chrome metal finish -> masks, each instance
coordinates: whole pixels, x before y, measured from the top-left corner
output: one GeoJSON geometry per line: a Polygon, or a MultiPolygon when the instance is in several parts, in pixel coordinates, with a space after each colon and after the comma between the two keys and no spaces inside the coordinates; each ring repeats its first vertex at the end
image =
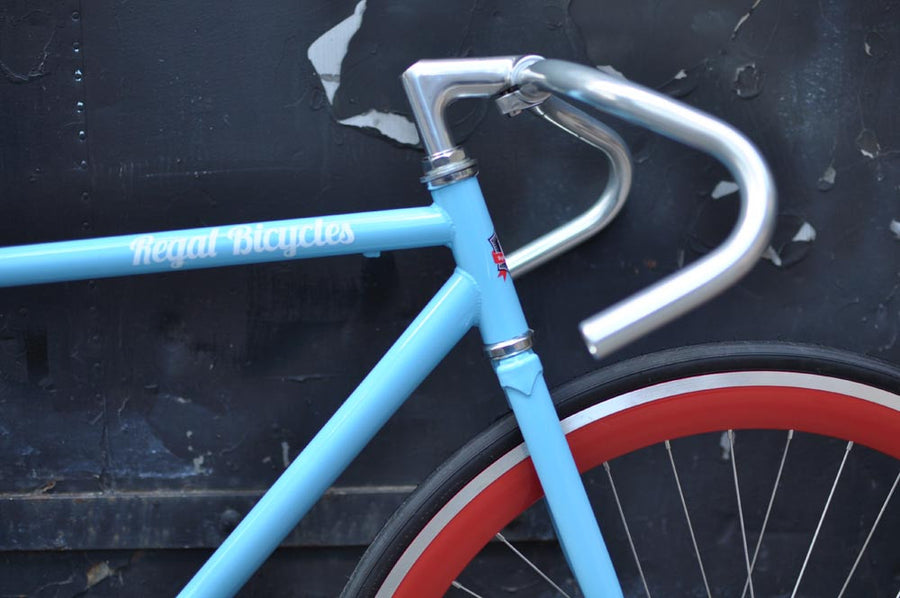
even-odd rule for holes
{"type": "Polygon", "coordinates": [[[606,472],[612,493],[624,528],[631,552],[643,586],[645,595],[650,598],[651,596],[644,572],[639,558],[636,549],[624,512],[611,471],[609,462],[604,462],[603,466],[606,472]]]}
{"type": "Polygon", "coordinates": [[[495,99],[496,104],[501,113],[510,117],[514,117],[518,115],[523,111],[539,105],[552,96],[549,92],[545,92],[536,97],[523,94],[520,90],[516,89],[503,94],[495,99]]]}
{"type": "Polygon", "coordinates": [[[539,576],[559,594],[565,598],[571,598],[571,596],[567,593],[557,584],[542,570],[531,560],[509,542],[500,532],[494,536],[539,576]]]}
{"type": "Polygon", "coordinates": [[[507,264],[513,276],[517,277],[530,271],[590,238],[608,225],[622,209],[629,193],[632,179],[632,161],[626,144],[615,131],[579,109],[556,97],[551,97],[542,103],[531,108],[531,112],[604,153],[610,164],[605,188],[593,205],[581,215],[507,255],[507,264]]]}
{"type": "Polygon", "coordinates": [[[418,61],[403,74],[402,80],[427,152],[425,176],[421,180],[433,189],[477,175],[476,163],[467,157],[461,148],[454,146],[443,115],[446,107],[458,98],[499,96],[497,103],[503,113],[513,115],[527,109],[583,141],[604,152],[611,163],[606,186],[596,202],[583,214],[508,255],[507,265],[514,276],[526,273],[587,239],[601,230],[615,217],[625,202],[630,188],[632,169],[630,155],[624,142],[614,131],[587,114],[559,99],[552,98],[549,91],[540,89],[523,75],[531,66],[544,62],[539,55],[476,58],[418,61]]]}
{"type": "Polygon", "coordinates": [[[431,156],[423,161],[424,176],[419,179],[428,185],[431,190],[457,181],[477,175],[477,161],[468,157],[462,147],[456,147],[431,156]]]}
{"type": "Polygon", "coordinates": [[[513,83],[523,89],[535,88],[565,95],[643,126],[712,155],[727,166],[741,189],[741,206],[737,225],[723,244],[696,262],[652,286],[582,322],[580,328],[590,351],[596,357],[602,357],[694,308],[728,288],[755,265],[768,243],[774,223],[776,193],[771,175],[765,162],[751,142],[729,125],[666,96],[623,79],[616,78],[592,68],[554,60],[542,60],[519,70],[513,83]]]}
{"type": "Polygon", "coordinates": [[[849,441],[846,446],[844,453],[822,511],[805,557],[796,581],[790,598],[796,597],[807,566],[830,505],[850,452],[854,445],[854,441],[849,441]]]}
{"type": "Polygon", "coordinates": [[[753,556],[750,563],[750,570],[740,598],[745,598],[750,582],[750,576],[755,568],[755,566],[765,534],[774,502],[781,479],[789,449],[794,435],[794,430],[788,430],[788,431],[780,462],[775,479],[761,527],[758,534],[753,556]]]}
{"type": "Polygon", "coordinates": [[[490,345],[485,347],[485,351],[492,360],[502,360],[527,351],[533,347],[533,331],[529,330],[526,334],[515,338],[490,345]]]}
{"type": "Polygon", "coordinates": [[[506,56],[489,58],[469,58],[419,61],[407,69],[402,76],[402,82],[408,98],[428,156],[434,156],[455,148],[444,118],[444,113],[447,106],[457,99],[476,97],[491,97],[510,88],[512,79],[525,66],[541,60],[540,56],[506,56]]]}
{"type": "Polygon", "coordinates": [[[712,598],[712,596],[702,560],[686,502],[674,458],[670,440],[665,440],[664,445],[667,452],[676,485],[690,535],[695,555],[707,595],[707,598],[712,598]]]}
{"type": "Polygon", "coordinates": [[[742,544],[747,575],[747,579],[746,583],[749,588],[750,594],[750,598],[755,598],[755,591],[752,579],[752,570],[748,547],[747,530],[744,516],[737,469],[734,441],[735,434],[733,429],[728,429],[727,434],[729,445],[729,453],[732,466],[733,478],[741,532],[742,544]]]}

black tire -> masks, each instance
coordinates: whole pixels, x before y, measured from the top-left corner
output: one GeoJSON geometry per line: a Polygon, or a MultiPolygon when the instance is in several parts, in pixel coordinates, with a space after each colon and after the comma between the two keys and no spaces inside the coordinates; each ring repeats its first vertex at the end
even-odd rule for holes
{"type": "MultiPolygon", "coordinates": [[[[577,379],[553,393],[561,420],[608,399],[661,383],[718,373],[770,371],[807,373],[838,381],[848,381],[900,396],[900,369],[890,365],[856,355],[829,349],[787,344],[733,343],[681,348],[624,362],[577,379]]],[[[430,476],[404,503],[388,522],[360,561],[342,596],[355,597],[376,596],[386,577],[412,542],[447,502],[480,473],[523,442],[511,416],[506,416],[466,445],[430,476]]],[[[893,580],[895,567],[900,564],[900,543],[885,541],[893,531],[900,531],[900,509],[900,505],[879,523],[878,550],[856,569],[863,572],[847,590],[846,596],[896,596],[900,583],[893,580]]],[[[897,472],[896,462],[878,453],[875,457],[866,454],[867,463],[853,465],[854,471],[883,473],[888,477],[871,482],[873,496],[883,496],[897,472]]],[[[661,587],[655,582],[658,595],[706,595],[705,581],[679,579],[661,587]]],[[[644,595],[643,585],[634,565],[616,563],[626,595],[644,595]]],[[[610,522],[600,521],[614,560],[629,559],[631,553],[621,533],[609,534],[610,522]],[[615,548],[614,541],[624,545],[615,548]]],[[[742,582],[716,582],[713,595],[741,595],[742,582]]],[[[860,516],[864,531],[852,530],[846,546],[859,546],[866,537],[865,522],[871,523],[872,516],[860,516]]],[[[819,595],[821,574],[812,582],[805,576],[800,595],[819,595]]],[[[776,577],[769,591],[779,594],[790,580],[776,577]]],[[[693,560],[672,552],[665,560],[678,561],[678,569],[693,560]]],[[[874,498],[856,499],[852,496],[844,502],[871,502],[874,498]]],[[[605,484],[601,481],[587,483],[589,491],[605,484]]],[[[801,531],[791,532],[803,537],[808,530],[808,524],[801,531]]],[[[569,581],[570,594],[577,593],[573,582],[569,581]]],[[[746,570],[743,558],[736,573],[746,570]]],[[[896,409],[900,412],[900,397],[896,396],[896,409]]],[[[760,441],[771,446],[771,436],[760,441]]],[[[739,495],[747,494],[742,483],[739,495]]],[[[762,485],[772,485],[768,477],[762,485]]],[[[608,503],[606,511],[615,511],[608,503]]]]}

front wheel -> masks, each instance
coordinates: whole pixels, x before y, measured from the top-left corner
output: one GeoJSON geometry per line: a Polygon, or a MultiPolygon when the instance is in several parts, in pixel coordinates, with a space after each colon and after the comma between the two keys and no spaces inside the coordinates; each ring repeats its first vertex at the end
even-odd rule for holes
{"type": "MultiPolygon", "coordinates": [[[[900,474],[900,372],[892,366],[839,351],[793,345],[756,343],[683,348],[625,362],[573,381],[554,394],[565,433],[595,508],[625,593],[629,596],[897,596],[900,589],[900,497],[892,500],[900,474]]],[[[364,556],[344,591],[344,596],[414,597],[507,595],[524,586],[523,595],[580,596],[569,574],[546,575],[545,570],[561,571],[562,554],[547,549],[553,533],[533,506],[543,496],[514,419],[507,416],[464,447],[416,490],[386,525],[364,556]],[[514,576],[533,575],[533,583],[515,585],[499,578],[497,567],[480,565],[500,550],[524,559],[514,576]]]]}

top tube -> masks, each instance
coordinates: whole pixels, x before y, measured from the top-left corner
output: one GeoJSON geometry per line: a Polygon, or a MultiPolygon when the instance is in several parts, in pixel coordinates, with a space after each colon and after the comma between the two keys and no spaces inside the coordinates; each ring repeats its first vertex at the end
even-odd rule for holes
{"type": "Polygon", "coordinates": [[[445,245],[449,243],[452,235],[452,223],[446,213],[436,206],[421,207],[285,220],[57,242],[0,248],[0,287],[226,266],[360,253],[375,253],[379,251],[445,245]]]}

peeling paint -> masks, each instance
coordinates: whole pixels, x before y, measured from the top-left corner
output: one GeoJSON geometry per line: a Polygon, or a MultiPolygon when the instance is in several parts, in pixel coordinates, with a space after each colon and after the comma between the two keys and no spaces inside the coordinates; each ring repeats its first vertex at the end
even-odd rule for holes
{"type": "Polygon", "coordinates": [[[362,128],[374,128],[384,135],[401,143],[413,146],[419,142],[419,138],[416,126],[406,117],[396,114],[377,111],[373,109],[364,113],[338,121],[342,124],[362,128]]]}
{"type": "Polygon", "coordinates": [[[340,78],[341,66],[351,40],[362,25],[362,20],[366,7],[366,0],[361,0],[356,6],[352,15],[342,21],[315,40],[308,48],[307,55],[321,80],[329,103],[333,103],[334,96],[340,84],[340,78]]]}
{"type": "Polygon", "coordinates": [[[739,19],[737,23],[733,29],[731,37],[732,40],[736,39],[739,31],[750,17],[756,8],[758,7],[762,0],[755,0],[752,5],[746,13],[739,19]]]}
{"type": "Polygon", "coordinates": [[[893,219],[892,220],[889,227],[891,232],[893,233],[898,240],[900,240],[900,221],[893,219]]]}
{"type": "Polygon", "coordinates": [[[678,98],[685,97],[696,89],[700,81],[701,75],[706,69],[706,60],[700,63],[691,67],[683,68],[679,69],[672,78],[657,88],[660,91],[671,97],[678,98]]]}
{"type": "MultiPolygon", "coordinates": [[[[323,86],[329,104],[333,105],[334,97],[340,86],[342,63],[347,53],[350,42],[361,27],[366,7],[366,0],[361,0],[356,6],[352,14],[316,39],[308,48],[307,55],[315,70],[323,86]]],[[[406,145],[418,145],[419,137],[415,124],[406,117],[396,114],[371,109],[363,113],[337,121],[342,125],[365,129],[372,129],[393,140],[406,145]]]]}
{"type": "Polygon", "coordinates": [[[750,13],[748,12],[743,15],[738,21],[733,30],[732,35],[732,39],[736,38],[738,32],[743,25],[750,17],[750,13]]]}
{"type": "Polygon", "coordinates": [[[91,566],[86,573],[86,590],[94,586],[115,574],[116,570],[112,568],[111,569],[107,561],[102,561],[91,566]]]}
{"type": "Polygon", "coordinates": [[[864,52],[870,57],[878,59],[882,58],[889,53],[888,52],[890,46],[885,38],[875,31],[868,32],[864,39],[864,52]]]}
{"type": "Polygon", "coordinates": [[[628,78],[620,71],[611,65],[596,65],[597,70],[612,76],[625,80],[628,78]]]}
{"type": "Polygon", "coordinates": [[[792,242],[813,242],[816,238],[816,231],[812,225],[808,222],[804,222],[792,239],[792,242]]]}
{"type": "Polygon", "coordinates": [[[51,53],[50,47],[55,38],[56,30],[54,29],[51,33],[42,50],[41,55],[37,60],[36,65],[32,67],[25,73],[16,72],[10,68],[0,59],[0,70],[8,81],[12,83],[27,83],[45,76],[50,72],[46,67],[47,60],[51,53]]]}
{"type": "Polygon", "coordinates": [[[870,159],[874,159],[879,156],[881,150],[880,145],[874,132],[868,129],[863,129],[858,135],[855,141],[858,149],[862,155],[870,159]]]}
{"type": "Polygon", "coordinates": [[[736,192],[739,190],[739,186],[733,181],[723,181],[718,182],[716,186],[711,193],[711,197],[714,199],[718,199],[736,192]]]}
{"type": "Polygon", "coordinates": [[[781,258],[776,250],[770,245],[764,252],[761,257],[762,259],[766,259],[771,261],[776,267],[782,267],[782,262],[781,258]]]}
{"type": "Polygon", "coordinates": [[[732,83],[732,88],[738,96],[743,99],[751,99],[759,95],[762,91],[763,79],[763,73],[755,63],[749,63],[737,68],[732,83]]]}
{"type": "Polygon", "coordinates": [[[828,191],[833,188],[836,178],[836,171],[833,165],[829,165],[818,179],[817,184],[817,188],[821,191],[828,191]]]}
{"type": "Polygon", "coordinates": [[[778,246],[778,249],[771,245],[767,248],[761,257],[770,261],[777,267],[788,267],[797,263],[805,257],[808,251],[808,245],[815,241],[817,233],[814,227],[808,221],[803,221],[801,225],[787,243],[778,246]]]}
{"type": "Polygon", "coordinates": [[[289,443],[285,441],[281,441],[281,445],[282,459],[284,468],[286,468],[290,465],[289,452],[289,443]]]}
{"type": "Polygon", "coordinates": [[[728,433],[727,431],[722,431],[719,441],[719,446],[721,450],[721,459],[724,461],[729,461],[731,458],[731,443],[729,442],[728,433]]]}
{"type": "Polygon", "coordinates": [[[204,474],[209,472],[203,467],[203,465],[206,457],[202,454],[192,459],[193,465],[193,469],[195,474],[204,474]]]}

